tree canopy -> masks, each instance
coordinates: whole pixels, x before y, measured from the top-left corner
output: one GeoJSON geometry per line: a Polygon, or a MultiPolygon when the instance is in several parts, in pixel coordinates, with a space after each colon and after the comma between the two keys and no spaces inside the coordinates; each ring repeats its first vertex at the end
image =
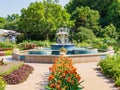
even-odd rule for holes
{"type": "Polygon", "coordinates": [[[63,7],[55,3],[50,3],[45,1],[43,2],[39,2],[31,3],[26,10],[25,8],[20,12],[22,12],[19,23],[19,27],[22,32],[26,34],[29,34],[29,38],[31,39],[35,39],[37,40],[41,39],[42,40],[49,39],[53,39],[55,35],[56,30],[60,27],[64,27],[64,25],[68,26],[69,28],[73,23],[74,22],[70,21],[70,14],[67,13],[65,9],[61,8],[63,7]]]}
{"type": "MultiPolygon", "coordinates": [[[[99,16],[98,25],[99,26],[93,25],[93,28],[89,28],[92,29],[95,34],[96,35],[100,37],[109,37],[114,38],[115,38],[115,35],[113,35],[113,37],[112,36],[110,33],[110,32],[115,34],[117,30],[117,33],[120,33],[120,20],[119,22],[120,14],[120,0],[70,0],[70,1],[65,7],[69,13],[73,16],[73,14],[75,18],[77,18],[77,14],[76,17],[74,13],[76,12],[77,8],[83,8],[83,7],[85,8],[86,6],[90,8],[92,10],[98,11],[99,15],[97,18],[96,14],[95,13],[94,18],[91,19],[89,18],[91,22],[92,20],[95,24],[96,21],[94,21],[95,19],[94,20],[95,16],[97,19],[99,16]],[[113,27],[115,26],[115,29],[110,26],[114,26],[113,27]],[[104,31],[104,35],[100,35],[103,34],[104,31]]],[[[84,18],[81,19],[83,20],[79,19],[75,19],[77,20],[77,25],[75,20],[75,25],[78,26],[79,26],[79,25],[84,23],[86,19],[84,18]]],[[[89,14],[87,15],[89,15],[92,13],[88,11],[87,13],[87,14],[86,14],[84,14],[84,16],[86,15],[89,14]]],[[[82,13],[85,11],[80,11],[80,13],[82,13]]],[[[87,26],[82,26],[85,27],[87,26]]],[[[91,24],[90,26],[92,26],[91,24]]]]}
{"type": "Polygon", "coordinates": [[[75,22],[75,27],[76,29],[81,26],[84,27],[91,29],[92,29],[96,26],[98,26],[99,22],[99,17],[100,19],[99,12],[94,10],[93,10],[88,7],[82,7],[80,8],[76,8],[76,10],[72,13],[71,17],[72,15],[72,18],[75,22]]]}
{"type": "Polygon", "coordinates": [[[120,0],[70,0],[70,1],[64,8],[60,5],[58,4],[59,0],[43,0],[43,2],[39,2],[37,1],[33,3],[30,4],[27,8],[23,8],[21,11],[21,15],[20,16],[17,14],[7,15],[7,17],[3,18],[4,17],[0,17],[0,28],[7,29],[17,30],[17,31],[22,33],[22,38],[34,40],[44,40],[49,39],[53,41],[55,41],[55,34],[57,29],[61,27],[66,27],[71,29],[70,33],[75,40],[79,40],[80,37],[81,39],[81,41],[90,36],[85,34],[90,33],[91,33],[91,36],[96,37],[120,39],[120,35],[119,37],[120,31],[120,0]]]}

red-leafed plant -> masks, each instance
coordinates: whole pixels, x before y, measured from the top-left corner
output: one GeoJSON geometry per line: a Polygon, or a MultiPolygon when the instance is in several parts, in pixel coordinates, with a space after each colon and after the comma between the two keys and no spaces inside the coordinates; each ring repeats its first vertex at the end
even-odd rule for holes
{"type": "Polygon", "coordinates": [[[18,70],[16,70],[10,74],[8,75],[3,76],[3,78],[7,83],[8,84],[18,84],[26,80],[30,73],[32,73],[33,69],[34,68],[28,65],[23,64],[25,65],[21,66],[18,70]]]}

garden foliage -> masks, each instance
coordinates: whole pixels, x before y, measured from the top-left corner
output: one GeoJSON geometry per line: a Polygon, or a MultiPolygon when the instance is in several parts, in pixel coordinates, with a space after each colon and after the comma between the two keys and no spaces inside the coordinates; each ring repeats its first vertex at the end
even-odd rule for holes
{"type": "Polygon", "coordinates": [[[0,42],[0,51],[11,50],[12,50],[15,44],[10,42],[0,42]]]}
{"type": "Polygon", "coordinates": [[[6,84],[6,83],[0,75],[0,90],[5,90],[6,84]]]}
{"type": "Polygon", "coordinates": [[[104,60],[100,61],[98,65],[100,66],[102,71],[107,77],[111,78],[115,81],[115,85],[120,86],[120,56],[118,55],[116,56],[109,56],[104,60]]]}
{"type": "Polygon", "coordinates": [[[76,68],[74,67],[71,59],[66,57],[61,56],[61,57],[55,59],[55,63],[52,65],[53,66],[49,68],[50,72],[50,75],[48,79],[48,84],[47,88],[46,86],[47,90],[74,90],[72,89],[77,90],[81,90],[81,87],[79,87],[80,85],[80,79],[81,79],[80,75],[76,72],[76,68]]]}

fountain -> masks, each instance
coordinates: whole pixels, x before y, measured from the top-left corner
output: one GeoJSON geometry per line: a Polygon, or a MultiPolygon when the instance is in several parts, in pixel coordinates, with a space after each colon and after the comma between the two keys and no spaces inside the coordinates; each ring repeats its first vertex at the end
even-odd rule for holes
{"type": "Polygon", "coordinates": [[[47,48],[34,49],[26,51],[13,52],[12,57],[14,58],[12,59],[18,60],[22,60],[26,62],[31,62],[40,63],[38,62],[42,63],[40,62],[47,63],[52,63],[54,59],[54,58],[59,57],[60,54],[59,53],[60,49],[64,47],[67,51],[67,55],[65,56],[72,58],[73,60],[73,62],[89,62],[101,60],[102,58],[108,54],[109,54],[113,51],[108,51],[100,53],[99,54],[97,49],[92,49],[77,47],[73,44],[71,43],[70,42],[68,38],[69,38],[69,33],[68,28],[59,28],[57,33],[56,34],[57,39],[56,40],[57,43],[56,44],[52,44],[51,47],[52,48],[47,49],[49,48],[45,49],[47,48]]]}
{"type": "Polygon", "coordinates": [[[73,54],[73,50],[75,47],[75,45],[71,43],[70,42],[68,38],[69,37],[68,28],[59,28],[57,34],[56,35],[57,39],[57,43],[52,45],[51,46],[52,51],[53,49],[52,54],[55,55],[59,55],[59,51],[62,47],[66,48],[67,52],[67,54],[73,54]]]}

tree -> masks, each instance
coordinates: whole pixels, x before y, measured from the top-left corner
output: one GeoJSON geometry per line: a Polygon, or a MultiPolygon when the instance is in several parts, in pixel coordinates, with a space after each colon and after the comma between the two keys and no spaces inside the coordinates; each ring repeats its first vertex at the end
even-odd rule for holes
{"type": "Polygon", "coordinates": [[[78,28],[78,33],[75,34],[74,39],[78,41],[82,42],[86,40],[91,40],[95,38],[96,37],[93,32],[93,31],[87,28],[81,27],[78,28]]]}
{"type": "Polygon", "coordinates": [[[92,10],[88,7],[82,7],[80,8],[76,8],[76,10],[72,13],[71,18],[72,16],[72,21],[73,19],[75,24],[74,29],[76,31],[74,31],[76,34],[79,27],[83,27],[94,30],[94,28],[95,30],[97,26],[98,28],[99,22],[99,16],[100,18],[98,11],[92,10]]]}
{"type": "Polygon", "coordinates": [[[60,27],[63,27],[64,26],[64,22],[69,28],[73,23],[70,20],[70,16],[66,11],[66,10],[62,8],[63,7],[55,3],[49,2],[46,1],[46,0],[42,3],[43,2],[38,2],[32,3],[29,5],[27,9],[22,9],[21,14],[22,12],[20,19],[19,25],[19,29],[25,34],[30,34],[26,37],[29,37],[29,39],[40,40],[50,39],[53,40],[55,36],[56,29],[60,27]]]}
{"type": "Polygon", "coordinates": [[[7,15],[7,17],[5,17],[6,23],[5,23],[3,28],[5,29],[18,31],[18,28],[19,16],[18,14],[14,14],[10,15],[7,15]]]}
{"type": "Polygon", "coordinates": [[[98,28],[96,25],[93,30],[93,32],[98,36],[102,36],[102,37],[104,36],[100,34],[105,30],[104,28],[109,25],[112,24],[115,26],[117,32],[120,33],[120,20],[119,22],[120,16],[120,0],[70,0],[70,1],[65,7],[70,14],[72,14],[76,9],[77,8],[86,7],[86,6],[93,10],[97,10],[99,13],[100,15],[99,24],[98,28]]]}
{"type": "Polygon", "coordinates": [[[120,33],[120,0],[115,0],[110,6],[108,9],[107,13],[107,17],[106,18],[109,23],[113,23],[113,24],[116,28],[119,33],[120,33]]]}
{"type": "Polygon", "coordinates": [[[91,27],[95,26],[99,24],[98,20],[99,22],[99,16],[100,18],[99,13],[99,12],[91,9],[88,7],[83,7],[79,8],[75,8],[77,9],[71,14],[73,15],[71,15],[73,20],[75,20],[75,23],[79,23],[76,25],[81,26],[88,27],[89,28],[93,28],[91,27]]]}
{"type": "Polygon", "coordinates": [[[111,24],[107,26],[103,29],[102,30],[101,32],[102,36],[100,37],[107,38],[112,38],[116,39],[117,38],[117,34],[115,26],[112,24],[111,24]]]}
{"type": "Polygon", "coordinates": [[[6,22],[5,18],[1,17],[0,18],[0,28],[3,28],[5,23],[6,23],[6,22]]]}
{"type": "Polygon", "coordinates": [[[14,20],[9,22],[6,22],[4,25],[4,29],[13,30],[18,31],[18,26],[19,18],[18,20],[14,20]]]}
{"type": "Polygon", "coordinates": [[[4,18],[8,21],[6,22],[9,22],[19,19],[19,15],[17,14],[13,14],[11,15],[6,15],[8,16],[4,18]]]}
{"type": "MultiPolygon", "coordinates": [[[[109,22],[106,18],[108,14],[107,14],[109,7],[112,7],[110,6],[114,3],[118,4],[116,2],[120,1],[120,0],[71,0],[65,7],[70,14],[77,8],[80,7],[78,8],[82,7],[86,7],[87,6],[91,8],[89,9],[98,10],[99,12],[101,17],[100,18],[100,23],[102,26],[103,27],[110,24],[109,23],[109,22]]],[[[114,10],[114,7],[113,8],[114,10]]]]}

